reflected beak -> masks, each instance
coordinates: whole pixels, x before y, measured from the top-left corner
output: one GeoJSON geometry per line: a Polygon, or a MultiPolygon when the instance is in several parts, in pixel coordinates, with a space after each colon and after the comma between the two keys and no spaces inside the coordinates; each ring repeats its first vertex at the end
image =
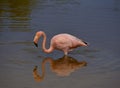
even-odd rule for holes
{"type": "Polygon", "coordinates": [[[38,46],[38,44],[34,42],[34,44],[37,48],[38,46]]]}
{"type": "Polygon", "coordinates": [[[33,70],[34,73],[36,71],[38,67],[36,65],[33,70]]]}

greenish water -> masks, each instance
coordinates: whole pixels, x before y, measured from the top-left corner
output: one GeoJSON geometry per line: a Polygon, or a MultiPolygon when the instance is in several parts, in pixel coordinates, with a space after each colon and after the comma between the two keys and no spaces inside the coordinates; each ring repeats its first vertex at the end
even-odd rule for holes
{"type": "MultiPolygon", "coordinates": [[[[120,86],[119,81],[120,83],[120,54],[119,56],[120,49],[119,47],[120,43],[120,37],[119,39],[120,31],[120,0],[0,0],[0,61],[0,87],[3,88],[50,88],[90,88],[90,87],[95,88],[119,88],[120,86]],[[52,54],[45,54],[41,49],[41,44],[42,40],[39,41],[39,48],[36,48],[33,43],[33,37],[35,33],[40,30],[45,32],[47,36],[47,47],[49,47],[49,43],[51,38],[56,34],[61,33],[69,33],[85,40],[90,43],[89,47],[84,47],[78,48],[73,51],[69,53],[72,61],[80,61],[78,62],[85,61],[87,64],[87,66],[78,68],[77,70],[73,70],[69,76],[60,77],[56,73],[51,70],[50,63],[46,63],[45,68],[46,73],[44,79],[40,82],[36,82],[33,76],[33,70],[35,66],[38,66],[38,72],[40,76],[42,73],[42,61],[49,57],[56,61],[63,57],[63,53],[55,50],[52,54]]],[[[70,71],[66,66],[66,69],[70,71]]]]}

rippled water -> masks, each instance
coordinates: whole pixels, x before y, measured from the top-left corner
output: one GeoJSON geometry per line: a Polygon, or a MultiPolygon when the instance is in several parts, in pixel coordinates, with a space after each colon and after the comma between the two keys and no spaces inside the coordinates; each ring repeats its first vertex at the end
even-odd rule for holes
{"type": "Polygon", "coordinates": [[[96,88],[119,88],[120,86],[119,81],[120,83],[120,54],[119,56],[120,48],[119,49],[120,41],[120,37],[119,39],[120,31],[120,0],[0,0],[0,60],[1,58],[0,65],[0,88],[41,88],[39,87],[46,88],[48,87],[53,88],[91,88],[89,87],[96,88]],[[89,42],[89,47],[84,47],[78,48],[73,51],[69,53],[69,57],[67,59],[63,58],[63,53],[59,51],[55,51],[50,54],[46,54],[42,52],[41,48],[41,44],[42,40],[39,41],[39,48],[36,48],[33,43],[33,37],[36,31],[40,30],[45,31],[47,38],[47,47],[49,47],[49,43],[51,38],[56,34],[61,33],[68,33],[72,34],[89,42]],[[55,64],[45,63],[45,76],[43,80],[39,82],[36,82],[35,76],[39,78],[43,72],[42,68],[42,64],[46,58],[51,58],[55,64]],[[85,61],[88,65],[83,67],[78,68],[75,63],[85,61]],[[56,74],[57,70],[63,74],[62,70],[69,75],[65,76],[60,76],[56,74]],[[37,75],[34,76],[35,66],[37,66],[37,75]],[[57,69],[54,72],[52,66],[57,69]],[[61,65],[63,66],[58,66],[61,65]]]}

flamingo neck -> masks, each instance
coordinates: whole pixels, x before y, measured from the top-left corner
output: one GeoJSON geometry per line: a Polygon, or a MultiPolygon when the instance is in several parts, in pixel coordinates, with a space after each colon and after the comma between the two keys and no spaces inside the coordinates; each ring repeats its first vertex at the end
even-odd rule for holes
{"type": "Polygon", "coordinates": [[[34,68],[33,73],[33,74],[35,81],[40,82],[44,79],[45,75],[45,66],[46,62],[49,62],[51,65],[53,61],[51,58],[47,58],[43,60],[42,63],[42,71],[41,76],[38,72],[37,67],[34,68]]]}
{"type": "Polygon", "coordinates": [[[42,71],[41,75],[38,73],[37,66],[34,68],[33,73],[33,74],[35,81],[40,82],[44,79],[45,75],[45,62],[42,62],[42,71]]]}
{"type": "Polygon", "coordinates": [[[49,53],[53,51],[53,46],[52,48],[51,44],[49,49],[46,48],[46,40],[47,38],[45,33],[44,32],[42,33],[43,37],[42,48],[44,52],[49,53]]]}
{"type": "Polygon", "coordinates": [[[42,72],[41,76],[40,76],[42,80],[44,79],[45,75],[45,65],[48,61],[51,65],[53,61],[51,58],[45,58],[42,62],[42,72]]]}

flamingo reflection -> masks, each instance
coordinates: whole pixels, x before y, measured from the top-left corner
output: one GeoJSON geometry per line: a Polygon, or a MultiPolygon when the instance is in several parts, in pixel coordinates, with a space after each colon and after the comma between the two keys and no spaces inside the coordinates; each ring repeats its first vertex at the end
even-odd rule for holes
{"type": "Polygon", "coordinates": [[[87,62],[85,61],[78,61],[75,59],[69,56],[63,56],[63,57],[56,60],[54,60],[51,58],[45,58],[42,62],[42,71],[41,75],[38,73],[37,66],[34,67],[33,72],[33,76],[35,80],[35,81],[39,82],[43,80],[45,76],[45,66],[46,62],[49,62],[50,64],[51,71],[54,72],[59,76],[64,76],[62,77],[67,76],[68,76],[73,72],[78,69],[87,65],[87,62]]]}

